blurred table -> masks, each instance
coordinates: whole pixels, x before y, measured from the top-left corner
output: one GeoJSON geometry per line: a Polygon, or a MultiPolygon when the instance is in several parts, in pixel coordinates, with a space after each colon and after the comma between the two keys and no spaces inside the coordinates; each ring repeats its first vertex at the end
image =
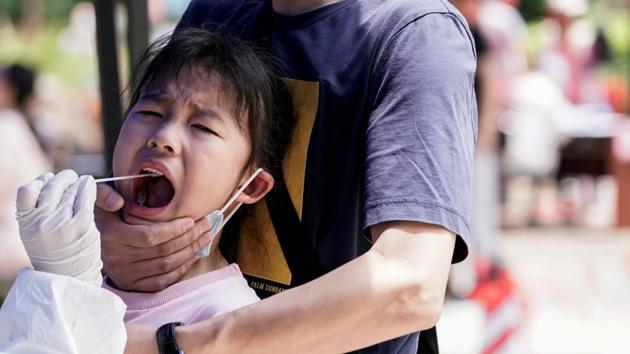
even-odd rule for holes
{"type": "Polygon", "coordinates": [[[618,183],[618,190],[617,223],[619,227],[630,227],[630,117],[624,116],[616,120],[615,129],[616,133],[613,139],[611,152],[612,168],[613,173],[618,183]]]}
{"type": "Polygon", "coordinates": [[[619,114],[603,114],[594,116],[607,123],[602,125],[605,129],[597,129],[595,124],[586,125],[574,134],[570,142],[561,149],[561,160],[557,175],[558,180],[570,175],[584,174],[594,176],[613,175],[617,184],[618,195],[617,200],[617,226],[622,227],[630,226],[630,117],[619,114]]]}

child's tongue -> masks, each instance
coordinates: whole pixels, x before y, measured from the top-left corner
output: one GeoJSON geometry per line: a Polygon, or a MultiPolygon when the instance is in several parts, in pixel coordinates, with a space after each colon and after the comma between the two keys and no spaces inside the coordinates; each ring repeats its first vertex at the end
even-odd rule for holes
{"type": "Polygon", "coordinates": [[[174,195],[174,190],[170,182],[165,177],[155,177],[153,178],[147,178],[141,186],[137,189],[135,198],[137,203],[142,206],[149,208],[158,208],[167,205],[172,199],[174,195]]]}

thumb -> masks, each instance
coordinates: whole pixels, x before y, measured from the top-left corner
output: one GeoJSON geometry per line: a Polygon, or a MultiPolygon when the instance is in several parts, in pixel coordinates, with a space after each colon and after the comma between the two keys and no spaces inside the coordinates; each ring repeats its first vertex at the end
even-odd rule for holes
{"type": "Polygon", "coordinates": [[[124,204],[124,201],[121,195],[113,188],[105,183],[97,184],[97,190],[96,203],[95,203],[97,207],[104,210],[108,212],[114,212],[120,210],[124,204]]]}

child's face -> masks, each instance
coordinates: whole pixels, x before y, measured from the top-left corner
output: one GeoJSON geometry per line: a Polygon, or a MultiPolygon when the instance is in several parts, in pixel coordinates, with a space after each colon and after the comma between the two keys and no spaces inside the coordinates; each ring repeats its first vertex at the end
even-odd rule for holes
{"type": "Polygon", "coordinates": [[[156,170],[164,174],[165,178],[154,178],[150,177],[117,182],[116,187],[124,198],[123,218],[128,222],[141,223],[170,220],[174,218],[187,216],[197,220],[213,210],[220,209],[234,192],[249,176],[249,171],[245,168],[251,152],[251,145],[245,132],[239,128],[233,108],[233,94],[228,91],[222,91],[218,79],[207,75],[196,75],[196,71],[182,70],[177,81],[157,77],[150,86],[145,89],[125,120],[114,151],[113,162],[113,172],[115,176],[132,175],[147,171],[156,170]]]}

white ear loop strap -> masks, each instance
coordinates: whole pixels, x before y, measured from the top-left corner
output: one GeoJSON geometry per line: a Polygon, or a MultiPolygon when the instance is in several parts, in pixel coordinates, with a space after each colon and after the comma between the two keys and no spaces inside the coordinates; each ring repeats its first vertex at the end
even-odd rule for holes
{"type": "MultiPolygon", "coordinates": [[[[220,211],[223,215],[227,209],[235,200],[249,185],[263,170],[262,168],[259,168],[252,174],[246,182],[242,185],[240,189],[235,192],[234,194],[228,201],[220,211]]],[[[239,203],[235,209],[230,214],[226,219],[224,223],[235,213],[233,212],[239,208],[242,203],[239,203]]]]}
{"type": "MultiPolygon", "coordinates": [[[[213,222],[212,227],[210,231],[213,236],[217,234],[224,226],[236,212],[243,203],[239,201],[234,208],[230,212],[228,216],[224,218],[224,213],[235,200],[263,170],[262,168],[258,168],[248,179],[234,194],[228,201],[221,210],[214,211],[205,217],[213,222]],[[218,223],[218,226],[213,224],[218,223]]],[[[209,255],[210,248],[214,239],[213,237],[208,245],[198,252],[197,257],[201,258],[205,257],[209,255]]]]}
{"type": "MultiPolygon", "coordinates": [[[[263,170],[262,168],[259,168],[251,175],[245,183],[241,186],[228,201],[220,211],[221,215],[223,215],[227,209],[235,200],[250,184],[263,170]]],[[[243,203],[239,202],[228,215],[228,216],[224,218],[217,231],[223,228],[223,227],[237,211],[243,203]]]]}
{"type": "Polygon", "coordinates": [[[230,219],[233,216],[243,203],[241,202],[239,202],[236,206],[228,215],[223,221],[220,225],[219,230],[223,228],[223,227],[230,219]]]}

